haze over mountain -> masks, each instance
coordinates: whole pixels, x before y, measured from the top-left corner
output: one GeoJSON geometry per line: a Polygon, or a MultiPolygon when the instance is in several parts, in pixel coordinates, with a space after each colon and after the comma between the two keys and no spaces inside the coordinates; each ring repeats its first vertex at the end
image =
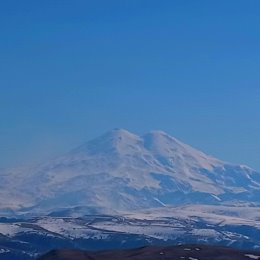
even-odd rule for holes
{"type": "Polygon", "coordinates": [[[139,136],[122,129],[115,129],[57,158],[37,166],[29,168],[18,168],[1,171],[0,196],[0,213],[5,214],[45,214],[56,211],[68,210],[72,208],[79,208],[85,213],[111,213],[158,207],[169,205],[191,204],[252,205],[260,205],[260,174],[247,166],[237,165],[221,161],[191,147],[161,131],[155,131],[139,136]]]}

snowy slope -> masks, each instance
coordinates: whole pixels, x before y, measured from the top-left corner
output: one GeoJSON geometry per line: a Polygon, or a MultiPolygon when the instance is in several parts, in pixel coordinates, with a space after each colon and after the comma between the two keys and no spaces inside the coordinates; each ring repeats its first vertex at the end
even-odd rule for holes
{"type": "MultiPolygon", "coordinates": [[[[236,207],[214,206],[188,205],[190,206],[168,207],[153,209],[118,215],[91,215],[78,218],[72,217],[55,217],[49,216],[20,220],[0,219],[0,235],[12,242],[33,241],[37,238],[38,248],[44,241],[49,240],[61,239],[70,242],[76,243],[84,240],[88,243],[81,244],[89,246],[91,241],[97,245],[101,243],[113,243],[117,241],[127,246],[126,240],[135,241],[139,247],[145,241],[149,243],[164,244],[206,243],[245,248],[260,248],[259,236],[260,226],[260,220],[259,218],[260,208],[254,207],[247,208],[245,207],[236,207]]],[[[50,250],[50,244],[46,247],[50,250]]]]}
{"type": "Polygon", "coordinates": [[[50,212],[64,211],[76,207],[80,208],[82,213],[114,213],[120,211],[127,211],[171,205],[188,204],[253,205],[260,205],[260,174],[246,166],[234,165],[224,162],[209,156],[185,144],[161,131],[155,131],[139,136],[122,129],[115,129],[59,157],[40,165],[29,168],[10,169],[0,172],[0,212],[7,215],[27,213],[36,214],[46,214],[50,212]]]}

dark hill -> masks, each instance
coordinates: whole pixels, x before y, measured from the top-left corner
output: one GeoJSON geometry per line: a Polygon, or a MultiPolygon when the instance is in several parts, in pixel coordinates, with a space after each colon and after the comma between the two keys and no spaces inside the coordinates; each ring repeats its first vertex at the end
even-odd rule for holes
{"type": "Polygon", "coordinates": [[[232,248],[224,247],[201,245],[181,245],[177,246],[173,246],[163,247],[152,246],[139,248],[135,249],[121,250],[93,251],[86,251],[71,249],[67,249],[53,250],[46,254],[38,258],[38,260],[49,260],[64,259],[62,260],[89,259],[97,260],[106,259],[115,259],[125,260],[129,259],[142,260],[186,260],[233,260],[256,259],[260,259],[260,251],[241,250],[232,248]]]}

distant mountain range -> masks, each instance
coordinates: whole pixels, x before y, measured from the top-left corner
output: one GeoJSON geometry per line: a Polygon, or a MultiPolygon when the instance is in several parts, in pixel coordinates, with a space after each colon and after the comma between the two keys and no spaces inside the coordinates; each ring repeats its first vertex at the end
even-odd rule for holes
{"type": "Polygon", "coordinates": [[[0,172],[1,181],[0,186],[0,213],[7,216],[24,215],[46,215],[54,212],[67,215],[72,211],[82,215],[95,213],[100,214],[108,213],[113,214],[135,210],[190,204],[253,206],[260,206],[260,174],[247,166],[233,164],[221,161],[191,147],[161,131],[155,131],[139,136],[122,129],[115,129],[61,156],[40,165],[28,168],[7,169],[0,172]]]}

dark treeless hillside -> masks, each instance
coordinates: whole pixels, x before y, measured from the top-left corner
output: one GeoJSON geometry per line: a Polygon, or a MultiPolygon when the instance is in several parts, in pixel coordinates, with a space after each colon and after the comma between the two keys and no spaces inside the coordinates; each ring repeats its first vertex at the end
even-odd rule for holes
{"type": "Polygon", "coordinates": [[[233,248],[212,246],[202,245],[182,245],[178,246],[158,247],[154,246],[137,248],[138,249],[120,250],[98,251],[96,252],[68,249],[53,250],[46,254],[38,258],[38,260],[42,260],[61,259],[65,260],[84,259],[116,259],[125,260],[129,259],[144,260],[189,260],[233,260],[256,259],[260,259],[260,251],[239,250],[233,248]]]}

